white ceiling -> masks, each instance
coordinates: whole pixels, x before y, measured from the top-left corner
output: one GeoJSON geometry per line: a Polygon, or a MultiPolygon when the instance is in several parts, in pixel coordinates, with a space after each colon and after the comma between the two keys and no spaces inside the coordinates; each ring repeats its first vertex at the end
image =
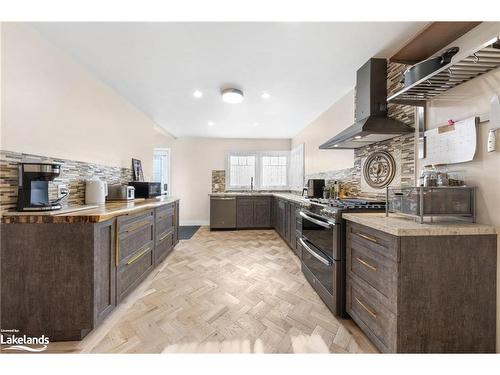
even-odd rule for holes
{"type": "Polygon", "coordinates": [[[355,71],[370,57],[389,57],[406,41],[424,27],[425,23],[406,22],[348,23],[336,22],[326,23],[36,23],[32,24],[46,39],[66,51],[103,81],[176,137],[190,136],[236,138],[291,138],[355,85],[355,71]],[[240,104],[226,104],[221,101],[220,88],[224,85],[232,85],[244,90],[245,100],[240,104]],[[203,92],[203,98],[195,99],[192,94],[197,89],[203,92]],[[268,92],[272,97],[267,100],[261,98],[261,92],[268,92]],[[207,126],[208,121],[215,122],[214,126],[207,126]]]}

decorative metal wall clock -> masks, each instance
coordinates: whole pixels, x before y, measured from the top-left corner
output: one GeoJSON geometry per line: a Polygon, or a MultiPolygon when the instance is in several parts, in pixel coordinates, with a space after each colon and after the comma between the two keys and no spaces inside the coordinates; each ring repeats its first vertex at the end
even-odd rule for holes
{"type": "Polygon", "coordinates": [[[363,173],[365,180],[370,187],[379,189],[388,186],[392,181],[395,175],[396,170],[396,166],[394,158],[389,152],[383,151],[376,151],[368,156],[364,164],[363,173]]]}

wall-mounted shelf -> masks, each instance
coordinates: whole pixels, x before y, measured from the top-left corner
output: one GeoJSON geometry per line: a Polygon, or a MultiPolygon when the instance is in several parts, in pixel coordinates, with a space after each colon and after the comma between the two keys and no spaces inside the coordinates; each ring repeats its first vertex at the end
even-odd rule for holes
{"type": "Polygon", "coordinates": [[[500,50],[497,39],[497,43],[493,46],[492,41],[474,51],[465,54],[461,53],[455,55],[451,62],[420,80],[388,97],[387,101],[398,104],[423,105],[426,101],[430,100],[452,88],[497,68],[500,67],[500,50]]]}

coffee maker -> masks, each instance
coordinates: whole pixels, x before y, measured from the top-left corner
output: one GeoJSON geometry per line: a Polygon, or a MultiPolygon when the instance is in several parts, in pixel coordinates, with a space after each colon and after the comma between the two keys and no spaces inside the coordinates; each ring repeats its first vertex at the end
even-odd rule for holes
{"type": "Polygon", "coordinates": [[[61,166],[59,164],[37,163],[19,163],[19,183],[17,207],[17,211],[46,211],[59,210],[63,206],[59,203],[64,197],[49,202],[49,181],[53,180],[60,175],[61,166]]]}

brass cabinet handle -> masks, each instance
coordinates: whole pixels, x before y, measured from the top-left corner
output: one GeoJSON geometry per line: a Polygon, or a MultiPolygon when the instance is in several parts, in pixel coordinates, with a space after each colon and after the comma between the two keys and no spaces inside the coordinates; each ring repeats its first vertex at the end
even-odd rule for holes
{"type": "Polygon", "coordinates": [[[150,247],[148,247],[141,252],[135,256],[126,263],[126,265],[129,265],[133,263],[143,256],[146,253],[152,248],[150,247]]]}
{"type": "Polygon", "coordinates": [[[373,237],[357,232],[356,234],[361,237],[369,241],[376,243],[378,243],[377,239],[373,237]]]}
{"type": "Polygon", "coordinates": [[[357,303],[367,312],[374,318],[376,319],[377,318],[377,314],[370,309],[356,297],[354,297],[357,303]]]}
{"type": "Polygon", "coordinates": [[[126,230],[127,233],[132,232],[136,230],[146,226],[146,225],[150,225],[150,221],[148,220],[144,220],[146,221],[142,221],[135,225],[131,227],[126,230]]]}
{"type": "Polygon", "coordinates": [[[170,232],[163,235],[163,236],[159,238],[158,242],[161,242],[168,237],[171,233],[170,232]]]}
{"type": "Polygon", "coordinates": [[[360,263],[366,267],[374,271],[378,270],[377,269],[376,267],[368,263],[359,257],[354,258],[360,263]]]}

